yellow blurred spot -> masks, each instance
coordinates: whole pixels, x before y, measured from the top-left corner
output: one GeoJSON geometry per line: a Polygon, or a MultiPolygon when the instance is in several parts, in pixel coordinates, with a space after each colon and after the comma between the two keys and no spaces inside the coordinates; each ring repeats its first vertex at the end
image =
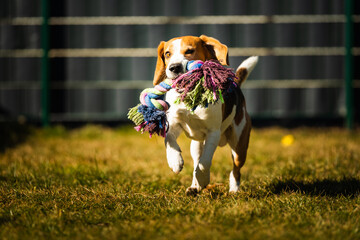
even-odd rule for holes
{"type": "Polygon", "coordinates": [[[295,140],[293,135],[290,134],[288,135],[283,136],[281,140],[281,144],[286,147],[290,146],[294,143],[294,139],[295,140]]]}

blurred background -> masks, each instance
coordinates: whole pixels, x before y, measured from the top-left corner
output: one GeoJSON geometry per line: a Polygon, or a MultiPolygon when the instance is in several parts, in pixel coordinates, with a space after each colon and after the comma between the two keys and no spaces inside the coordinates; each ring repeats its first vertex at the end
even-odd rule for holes
{"type": "Polygon", "coordinates": [[[16,121],[42,124],[101,123],[109,124],[127,122],[127,109],[136,105],[141,91],[146,87],[151,86],[156,62],[156,49],[160,41],[183,35],[208,35],[218,39],[229,47],[230,65],[234,69],[248,56],[259,55],[261,60],[243,87],[249,112],[255,125],[344,125],[359,124],[360,104],[360,1],[353,1],[353,5],[347,10],[345,0],[66,0],[59,1],[41,0],[0,0],[0,121],[16,121]],[[346,49],[346,35],[350,31],[350,42],[346,49]],[[351,22],[346,20],[348,10],[351,22]],[[350,84],[346,85],[346,74],[350,84]]]}

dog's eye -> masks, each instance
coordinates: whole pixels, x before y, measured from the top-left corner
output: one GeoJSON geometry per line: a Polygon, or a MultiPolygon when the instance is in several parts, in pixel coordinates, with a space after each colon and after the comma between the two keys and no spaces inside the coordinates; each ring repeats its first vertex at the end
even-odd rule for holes
{"type": "Polygon", "coordinates": [[[190,54],[194,53],[195,50],[193,49],[188,49],[185,53],[186,55],[190,55],[190,54]]]}
{"type": "Polygon", "coordinates": [[[171,56],[171,53],[167,51],[165,54],[165,57],[168,58],[171,56]]]}

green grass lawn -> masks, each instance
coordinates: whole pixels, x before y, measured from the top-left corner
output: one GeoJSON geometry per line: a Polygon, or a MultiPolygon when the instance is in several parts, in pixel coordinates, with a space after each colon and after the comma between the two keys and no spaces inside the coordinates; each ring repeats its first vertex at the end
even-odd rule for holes
{"type": "Polygon", "coordinates": [[[177,176],[167,166],[162,138],[142,135],[128,127],[113,129],[96,126],[88,126],[73,130],[57,127],[41,130],[21,127],[15,131],[4,127],[0,142],[0,239],[215,239],[360,239],[360,131],[351,134],[345,130],[330,128],[323,129],[305,128],[290,130],[277,128],[255,129],[252,132],[247,161],[242,171],[241,191],[234,195],[228,194],[228,178],[232,165],[229,147],[219,148],[215,154],[211,171],[211,183],[216,185],[213,189],[203,191],[196,197],[185,196],[185,190],[191,184],[192,166],[189,150],[190,141],[182,135],[179,140],[185,162],[184,170],[177,176]],[[290,133],[296,138],[292,145],[285,147],[281,144],[282,137],[290,133]]]}

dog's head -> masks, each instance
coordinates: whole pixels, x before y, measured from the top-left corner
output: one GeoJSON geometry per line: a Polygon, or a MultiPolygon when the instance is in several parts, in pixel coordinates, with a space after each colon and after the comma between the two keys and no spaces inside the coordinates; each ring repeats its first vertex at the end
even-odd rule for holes
{"type": "Polygon", "coordinates": [[[180,37],[172,39],[166,42],[162,41],[158,47],[158,55],[156,67],[153,82],[154,86],[163,81],[165,78],[174,79],[185,72],[187,62],[191,60],[200,60],[204,61],[213,59],[217,60],[224,65],[229,65],[228,56],[228,50],[227,46],[221,43],[216,39],[202,35],[200,37],[188,36],[180,37]]]}

